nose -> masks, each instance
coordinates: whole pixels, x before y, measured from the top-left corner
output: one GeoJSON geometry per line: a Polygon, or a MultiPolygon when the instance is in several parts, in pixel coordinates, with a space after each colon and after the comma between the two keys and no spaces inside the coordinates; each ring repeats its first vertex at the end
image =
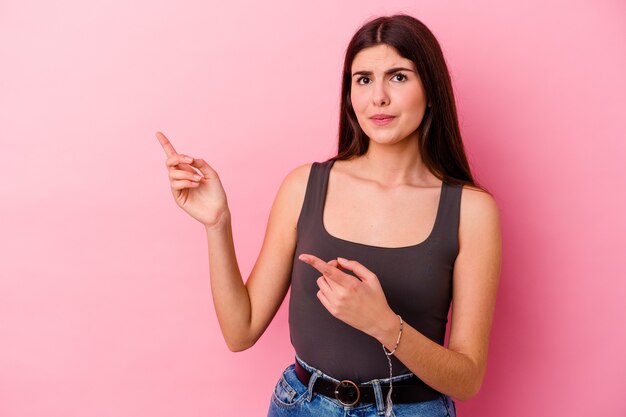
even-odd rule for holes
{"type": "Polygon", "coordinates": [[[388,105],[390,100],[388,95],[386,91],[386,87],[384,81],[379,83],[375,83],[373,90],[373,101],[375,105],[379,106],[388,105]]]}

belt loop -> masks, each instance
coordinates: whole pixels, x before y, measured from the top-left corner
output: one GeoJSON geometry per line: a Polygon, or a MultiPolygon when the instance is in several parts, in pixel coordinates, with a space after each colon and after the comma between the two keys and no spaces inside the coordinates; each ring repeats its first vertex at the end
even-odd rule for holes
{"type": "Polygon", "coordinates": [[[318,377],[320,377],[322,373],[320,370],[316,369],[315,372],[312,373],[308,383],[308,388],[307,401],[311,401],[312,400],[313,390],[314,384],[318,377]]]}
{"type": "Polygon", "coordinates": [[[381,388],[379,379],[375,379],[371,381],[374,390],[375,398],[377,413],[379,415],[383,415],[385,410],[384,401],[381,388]]]}

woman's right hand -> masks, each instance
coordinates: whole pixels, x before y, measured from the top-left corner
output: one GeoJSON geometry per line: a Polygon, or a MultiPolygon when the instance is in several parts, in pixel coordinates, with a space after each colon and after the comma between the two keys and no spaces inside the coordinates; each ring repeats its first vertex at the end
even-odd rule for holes
{"type": "Polygon", "coordinates": [[[207,227],[216,226],[226,219],[228,212],[228,208],[226,195],[218,176],[217,172],[202,159],[196,159],[176,152],[169,140],[160,132],[156,132],[156,136],[165,151],[167,157],[166,162],[170,180],[172,193],[178,206],[207,227]],[[192,167],[197,168],[201,172],[200,176],[192,167]]]}

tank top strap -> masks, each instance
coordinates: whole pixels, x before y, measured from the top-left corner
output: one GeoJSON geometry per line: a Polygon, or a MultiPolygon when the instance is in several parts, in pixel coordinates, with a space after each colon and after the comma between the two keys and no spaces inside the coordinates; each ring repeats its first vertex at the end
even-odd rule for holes
{"type": "Polygon", "coordinates": [[[297,227],[299,229],[303,229],[303,222],[307,222],[307,227],[313,227],[312,231],[321,228],[321,218],[320,213],[322,213],[325,196],[326,184],[329,173],[332,160],[328,160],[324,162],[313,162],[311,166],[302,207],[297,227]]]}
{"type": "Polygon", "coordinates": [[[460,206],[462,189],[461,185],[452,184],[444,181],[442,188],[441,201],[439,205],[437,217],[436,226],[431,237],[431,244],[438,244],[443,242],[457,252],[459,247],[458,236],[458,232],[460,216],[460,206]]]}

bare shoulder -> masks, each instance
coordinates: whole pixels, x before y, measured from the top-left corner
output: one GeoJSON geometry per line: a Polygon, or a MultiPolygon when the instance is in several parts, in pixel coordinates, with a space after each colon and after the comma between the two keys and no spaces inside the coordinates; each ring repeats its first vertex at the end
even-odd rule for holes
{"type": "Polygon", "coordinates": [[[303,195],[308,181],[312,163],[305,163],[294,168],[285,176],[284,183],[288,188],[295,190],[301,189],[303,195]]]}
{"type": "Polygon", "coordinates": [[[498,205],[496,200],[492,195],[485,191],[472,186],[464,185],[462,191],[460,206],[459,232],[459,244],[462,251],[467,249],[472,246],[477,247],[478,241],[490,240],[494,245],[501,239],[500,222],[500,214],[498,205]]]}
{"type": "Polygon", "coordinates": [[[294,168],[285,176],[279,190],[278,198],[281,202],[284,212],[289,218],[291,224],[295,227],[299,215],[304,202],[305,194],[312,163],[305,163],[294,168]]]}
{"type": "Polygon", "coordinates": [[[462,190],[460,211],[461,223],[460,227],[467,230],[470,227],[483,227],[487,224],[495,224],[499,223],[499,208],[497,202],[493,196],[487,192],[478,188],[468,185],[464,185],[462,190]]]}
{"type": "Polygon", "coordinates": [[[302,203],[305,194],[312,163],[305,163],[294,168],[286,175],[281,186],[289,197],[292,201],[302,203]]]}

